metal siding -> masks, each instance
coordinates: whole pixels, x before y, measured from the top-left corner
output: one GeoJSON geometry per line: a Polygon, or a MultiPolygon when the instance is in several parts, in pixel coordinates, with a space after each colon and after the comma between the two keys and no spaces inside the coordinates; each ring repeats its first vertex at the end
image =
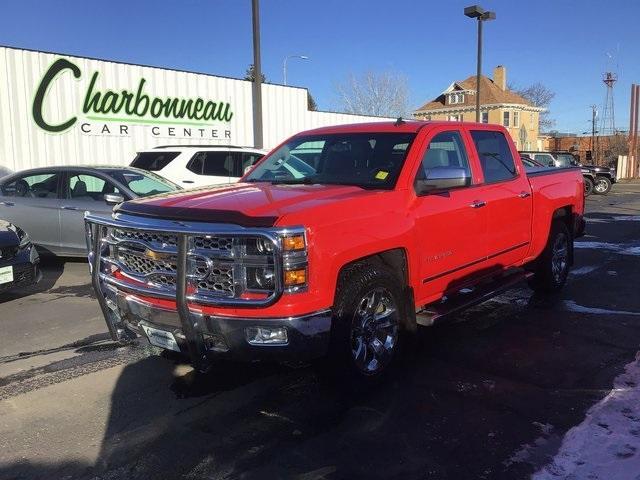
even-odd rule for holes
{"type": "MultiPolygon", "coordinates": [[[[251,82],[200,74],[47,53],[0,47],[0,167],[14,171],[40,166],[86,164],[104,164],[127,165],[138,151],[169,143],[222,145],[226,143],[249,146],[253,143],[251,82]],[[180,138],[167,135],[169,125],[161,125],[162,135],[154,137],[150,133],[153,126],[128,123],[128,135],[121,135],[117,123],[106,123],[111,133],[102,135],[94,130],[91,134],[82,133],[80,128],[85,119],[82,109],[85,94],[94,71],[100,74],[96,87],[97,91],[103,92],[109,88],[118,92],[123,89],[135,92],[139,79],[146,78],[145,92],[151,96],[164,97],[198,97],[231,103],[234,114],[228,126],[232,133],[231,141],[224,138],[225,123],[218,126],[221,136],[217,139],[200,137],[199,127],[175,125],[175,132],[181,134],[180,138]],[[42,77],[51,64],[59,58],[67,58],[81,69],[83,75],[77,80],[67,70],[56,79],[47,95],[44,110],[45,119],[55,123],[75,115],[79,121],[64,133],[48,133],[34,124],[31,111],[35,91],[42,77]],[[185,138],[183,128],[190,128],[192,136],[185,138]]],[[[382,120],[382,118],[324,112],[307,111],[307,92],[303,89],[278,85],[263,84],[264,143],[267,148],[272,148],[283,140],[299,131],[326,125],[382,120]]],[[[90,121],[99,126],[100,122],[90,121]]]]}

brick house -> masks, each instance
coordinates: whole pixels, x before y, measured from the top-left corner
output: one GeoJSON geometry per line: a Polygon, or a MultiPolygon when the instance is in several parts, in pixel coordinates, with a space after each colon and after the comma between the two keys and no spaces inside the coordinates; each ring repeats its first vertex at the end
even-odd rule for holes
{"type": "MultiPolygon", "coordinates": [[[[494,70],[493,79],[481,75],[480,105],[482,122],[503,125],[507,128],[518,148],[522,150],[542,150],[542,146],[539,140],[539,115],[544,109],[535,106],[521,96],[507,88],[506,68],[498,65],[494,70]]],[[[461,81],[455,81],[435,99],[426,103],[414,112],[414,118],[426,120],[475,121],[476,87],[476,75],[461,81]]]]}

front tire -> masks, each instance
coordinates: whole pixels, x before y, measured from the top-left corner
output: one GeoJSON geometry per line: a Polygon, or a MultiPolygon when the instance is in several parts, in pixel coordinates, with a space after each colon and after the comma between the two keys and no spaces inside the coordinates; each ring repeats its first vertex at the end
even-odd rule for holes
{"type": "Polygon", "coordinates": [[[534,271],[534,276],[529,280],[529,284],[533,291],[551,293],[560,291],[565,285],[568,275],[570,267],[570,256],[573,240],[569,230],[564,222],[557,220],[552,223],[550,234],[545,249],[536,261],[536,265],[534,271]]]}
{"type": "Polygon", "coordinates": [[[594,187],[594,183],[591,179],[587,177],[583,177],[584,181],[584,196],[586,197],[592,194],[593,192],[594,187]]]}
{"type": "Polygon", "coordinates": [[[603,176],[596,177],[596,182],[593,188],[594,193],[598,195],[606,195],[610,191],[612,187],[612,183],[608,178],[603,176]]]}
{"type": "Polygon", "coordinates": [[[405,322],[406,304],[401,286],[396,275],[383,267],[371,264],[357,264],[342,273],[336,296],[334,323],[332,328],[329,363],[334,377],[365,382],[370,382],[381,378],[396,365],[406,335],[405,322]]]}

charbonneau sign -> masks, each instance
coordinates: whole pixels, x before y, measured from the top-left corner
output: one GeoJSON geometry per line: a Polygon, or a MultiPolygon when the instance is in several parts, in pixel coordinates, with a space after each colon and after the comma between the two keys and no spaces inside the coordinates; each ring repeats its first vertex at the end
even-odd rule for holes
{"type": "MultiPolygon", "coordinates": [[[[154,97],[145,90],[146,80],[141,77],[136,88],[130,91],[125,89],[119,91],[101,90],[96,87],[101,74],[97,71],[93,73],[82,104],[82,113],[87,119],[105,122],[117,122],[155,125],[160,124],[203,126],[216,122],[230,122],[233,117],[233,113],[230,103],[209,100],[201,98],[154,97]]],[[[60,58],[51,65],[42,78],[36,90],[32,107],[33,119],[40,128],[51,133],[60,133],[74,126],[78,121],[79,112],[58,123],[53,123],[45,120],[43,111],[47,95],[52,85],[62,73],[69,71],[76,80],[82,78],[82,71],[78,66],[66,59],[60,58]]],[[[82,131],[87,133],[86,124],[82,124],[82,131]]]]}

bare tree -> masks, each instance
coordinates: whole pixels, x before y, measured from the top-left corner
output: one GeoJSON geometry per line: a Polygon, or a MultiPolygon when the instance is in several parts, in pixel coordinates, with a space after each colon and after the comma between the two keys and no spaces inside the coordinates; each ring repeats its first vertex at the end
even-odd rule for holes
{"type": "MultiPolygon", "coordinates": [[[[253,64],[250,64],[245,73],[244,80],[245,80],[253,82],[255,78],[255,68],[253,64]]],[[[261,78],[263,84],[267,81],[266,77],[264,73],[261,73],[261,78]]]]}
{"type": "Polygon", "coordinates": [[[335,91],[337,98],[338,107],[342,112],[365,115],[394,117],[407,116],[408,110],[408,86],[406,77],[400,74],[392,72],[383,72],[367,71],[359,75],[351,74],[342,82],[335,85],[335,91]]]}
{"type": "Polygon", "coordinates": [[[541,130],[547,130],[555,125],[555,121],[550,118],[550,113],[548,109],[549,104],[555,96],[555,93],[540,82],[537,82],[525,88],[520,88],[510,85],[509,89],[514,91],[521,96],[531,102],[534,106],[538,107],[545,108],[545,111],[540,113],[539,126],[541,130]]]}

